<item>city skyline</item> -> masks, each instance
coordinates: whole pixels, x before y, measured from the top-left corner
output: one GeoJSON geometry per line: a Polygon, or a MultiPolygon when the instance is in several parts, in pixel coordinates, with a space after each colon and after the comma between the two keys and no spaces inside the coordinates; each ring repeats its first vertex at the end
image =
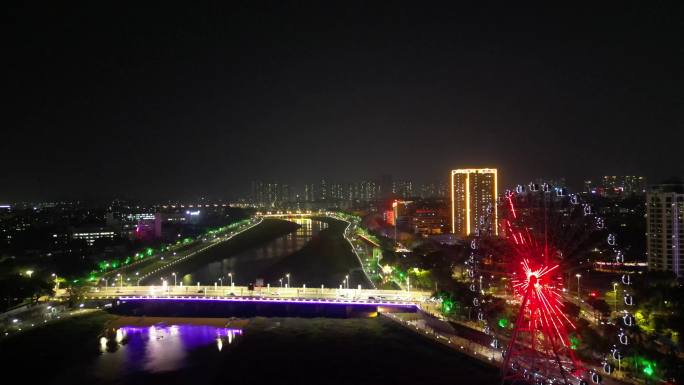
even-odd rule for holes
{"type": "MultiPolygon", "coordinates": [[[[176,196],[148,198],[126,194],[94,196],[89,195],[63,196],[49,196],[33,199],[0,199],[0,209],[9,203],[74,202],[79,201],[97,203],[122,200],[147,204],[160,204],[172,202],[198,202],[209,201],[243,203],[247,202],[256,203],[271,200],[277,195],[280,202],[299,202],[355,200],[367,201],[384,200],[391,198],[449,198],[450,175],[442,180],[435,180],[423,182],[405,178],[397,179],[387,173],[373,178],[360,178],[342,181],[323,177],[317,180],[298,184],[287,183],[287,178],[253,179],[237,188],[231,193],[208,194],[200,192],[183,196],[176,196]],[[267,194],[272,198],[266,199],[267,194]],[[264,190],[257,193],[257,189],[264,190]],[[386,181],[383,186],[383,177],[386,181]]],[[[664,184],[684,184],[683,178],[673,177],[658,181],[652,181],[643,176],[627,175],[603,175],[584,179],[575,183],[568,183],[565,177],[547,178],[538,177],[508,185],[497,184],[497,192],[500,199],[507,190],[532,183],[543,184],[566,189],[570,192],[579,193],[585,192],[602,195],[630,195],[636,193],[643,193],[664,184]]]]}

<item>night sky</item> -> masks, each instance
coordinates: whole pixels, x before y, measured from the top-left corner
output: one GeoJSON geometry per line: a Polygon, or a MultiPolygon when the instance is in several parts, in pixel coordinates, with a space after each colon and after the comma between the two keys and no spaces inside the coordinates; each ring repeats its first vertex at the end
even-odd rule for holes
{"type": "Polygon", "coordinates": [[[3,10],[2,74],[5,98],[0,145],[0,200],[122,197],[152,199],[188,198],[200,196],[233,197],[245,190],[251,179],[274,180],[296,184],[321,180],[352,181],[387,174],[420,182],[447,178],[451,168],[480,166],[499,167],[504,185],[525,182],[537,177],[566,177],[570,183],[605,174],[645,174],[651,182],[684,174],[684,9],[682,2],[598,3],[554,2],[553,8],[490,5],[457,6],[417,1],[404,3],[330,2],[225,2],[220,6],[174,8],[163,2],[145,9],[135,3],[93,1],[87,6],[26,2],[3,10]]]}

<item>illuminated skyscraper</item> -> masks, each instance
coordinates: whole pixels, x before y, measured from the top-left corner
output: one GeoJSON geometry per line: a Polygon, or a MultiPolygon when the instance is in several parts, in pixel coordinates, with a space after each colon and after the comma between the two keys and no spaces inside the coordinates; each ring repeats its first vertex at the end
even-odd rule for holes
{"type": "Polygon", "coordinates": [[[483,168],[485,169],[459,169],[451,171],[451,205],[452,233],[465,236],[476,233],[478,229],[489,231],[493,234],[498,234],[497,221],[498,217],[496,200],[497,196],[497,169],[483,168]],[[488,228],[482,228],[486,224],[488,228]],[[491,210],[489,215],[487,209],[491,210]],[[488,215],[493,216],[488,219],[488,215]]]}
{"type": "Polygon", "coordinates": [[[647,256],[649,270],[664,271],[672,271],[678,277],[682,275],[681,259],[684,246],[684,185],[673,184],[655,186],[646,194],[647,256]]]}

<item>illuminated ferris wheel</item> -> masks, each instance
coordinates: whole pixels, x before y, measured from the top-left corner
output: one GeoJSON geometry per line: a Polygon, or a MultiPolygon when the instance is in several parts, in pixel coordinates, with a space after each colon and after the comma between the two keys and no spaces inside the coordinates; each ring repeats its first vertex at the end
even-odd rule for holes
{"type": "MultiPolygon", "coordinates": [[[[615,343],[600,365],[585,365],[575,356],[573,336],[577,333],[576,326],[568,315],[564,304],[570,300],[566,285],[569,278],[579,274],[580,269],[587,267],[586,252],[599,242],[609,250],[614,263],[624,264],[624,252],[618,247],[617,236],[606,229],[605,219],[596,213],[590,203],[583,201],[580,195],[567,193],[567,189],[531,183],[526,186],[519,185],[505,193],[500,211],[499,233],[507,247],[498,258],[499,264],[497,272],[508,281],[511,294],[506,299],[517,306],[515,319],[507,333],[494,327],[494,314],[490,314],[488,303],[493,302],[483,289],[482,277],[492,275],[492,266],[486,267],[484,262],[492,259],[480,244],[489,234],[484,231],[477,231],[470,244],[470,254],[466,263],[468,274],[471,280],[470,289],[474,294],[473,305],[484,333],[491,337],[490,347],[501,351],[502,382],[512,384],[602,384],[602,374],[611,374],[623,358],[630,341],[629,330],[635,323],[629,308],[635,304],[631,293],[632,275],[624,274],[621,278],[624,288],[623,300],[626,306],[621,317],[622,324],[615,338],[615,343]]],[[[490,228],[484,216],[479,222],[481,230],[490,228]]],[[[577,303],[581,308],[582,302],[578,291],[577,303]]]]}

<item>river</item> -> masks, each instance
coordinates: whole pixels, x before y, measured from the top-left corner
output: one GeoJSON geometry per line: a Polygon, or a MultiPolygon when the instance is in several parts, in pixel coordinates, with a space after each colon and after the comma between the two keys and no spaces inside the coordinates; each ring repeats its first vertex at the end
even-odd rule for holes
{"type": "MultiPolygon", "coordinates": [[[[498,384],[498,374],[495,368],[490,367],[384,319],[267,318],[257,317],[241,321],[240,328],[199,325],[184,325],[122,326],[108,342],[93,338],[73,342],[76,347],[99,347],[91,355],[63,370],[59,368],[52,369],[56,375],[42,383],[53,384],[91,383],[96,384],[292,384],[302,385],[311,384],[450,384],[498,384]]],[[[33,379],[38,373],[28,373],[27,379],[33,379]]]]}
{"type": "MultiPolygon", "coordinates": [[[[236,254],[226,255],[223,259],[212,262],[182,276],[181,280],[185,286],[196,285],[198,281],[203,284],[218,282],[229,286],[231,278],[230,273],[235,284],[243,285],[256,282],[257,279],[264,279],[268,276],[272,276],[273,267],[286,257],[301,249],[324,229],[328,227],[327,223],[306,218],[294,218],[289,220],[300,225],[295,231],[256,247],[236,254]],[[221,278],[222,282],[217,281],[221,278]]],[[[284,283],[287,283],[287,272],[283,271],[284,283]]],[[[276,282],[269,282],[275,285],[276,282]]]]}

